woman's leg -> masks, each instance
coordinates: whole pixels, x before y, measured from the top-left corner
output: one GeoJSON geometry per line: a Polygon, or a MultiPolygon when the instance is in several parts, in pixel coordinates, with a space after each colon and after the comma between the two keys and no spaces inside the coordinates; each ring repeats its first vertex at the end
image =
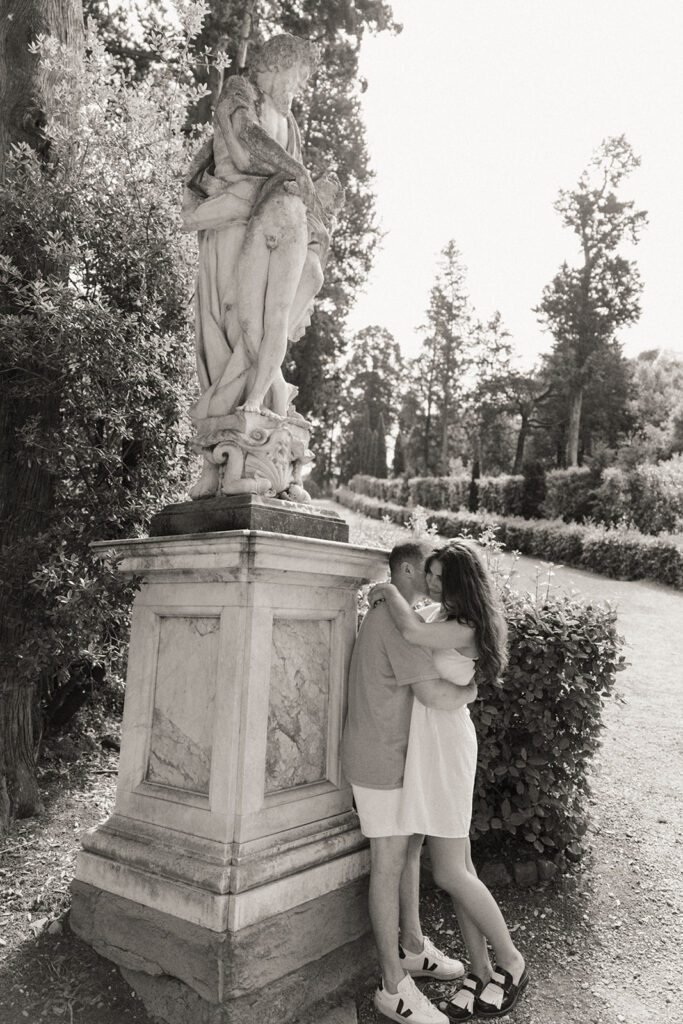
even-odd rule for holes
{"type": "MultiPolygon", "coordinates": [[[[448,892],[481,934],[487,938],[493,948],[498,965],[510,973],[514,982],[518,981],[524,971],[524,960],[514,944],[497,903],[490,892],[473,871],[469,870],[467,860],[469,840],[465,838],[455,839],[435,837],[428,837],[434,880],[438,886],[448,892]]],[[[467,921],[465,927],[469,929],[467,921]]]]}
{"type": "MultiPolygon", "coordinates": [[[[490,959],[485,935],[481,932],[463,904],[453,896],[454,908],[464,942],[468,952],[472,972],[486,984],[490,979],[493,969],[490,959]]],[[[465,860],[468,872],[476,878],[478,877],[471,858],[471,848],[469,839],[466,839],[465,860]]]]}

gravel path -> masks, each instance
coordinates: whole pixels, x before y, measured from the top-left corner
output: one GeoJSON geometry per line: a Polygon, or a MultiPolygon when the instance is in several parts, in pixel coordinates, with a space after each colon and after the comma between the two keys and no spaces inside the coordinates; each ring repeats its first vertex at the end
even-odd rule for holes
{"type": "MultiPolygon", "coordinates": [[[[524,1024],[673,1024],[683,1024],[683,976],[680,969],[683,940],[683,824],[681,818],[683,687],[683,594],[653,583],[614,580],[576,569],[554,567],[553,584],[564,592],[578,591],[583,599],[615,602],[629,666],[618,678],[618,697],[605,706],[603,745],[594,765],[590,831],[591,855],[578,874],[532,891],[496,893],[529,958],[533,979],[528,996],[509,1019],[524,1024]]],[[[385,527],[385,538],[362,517],[336,506],[352,528],[351,542],[373,544],[372,531],[386,546],[396,541],[395,527],[385,527]]],[[[534,591],[538,563],[523,557],[517,561],[517,589],[534,591]]],[[[448,935],[448,908],[442,900],[448,935]]],[[[433,917],[427,900],[426,917],[433,917]]]]}

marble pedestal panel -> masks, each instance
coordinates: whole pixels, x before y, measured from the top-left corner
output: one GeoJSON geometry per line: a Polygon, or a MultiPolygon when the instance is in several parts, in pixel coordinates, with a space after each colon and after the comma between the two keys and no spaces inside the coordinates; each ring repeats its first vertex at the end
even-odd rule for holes
{"type": "Polygon", "coordinates": [[[339,752],[345,702],[345,681],[356,630],[356,590],[363,582],[386,573],[384,553],[334,542],[247,530],[138,540],[99,547],[117,552],[121,572],[142,578],[134,606],[117,796],[113,816],[85,837],[73,887],[72,928],[120,966],[153,1012],[172,1023],[188,1019],[211,1022],[284,1021],[300,1016],[308,1005],[361,979],[371,963],[366,906],[367,851],[341,774],[339,752]]]}

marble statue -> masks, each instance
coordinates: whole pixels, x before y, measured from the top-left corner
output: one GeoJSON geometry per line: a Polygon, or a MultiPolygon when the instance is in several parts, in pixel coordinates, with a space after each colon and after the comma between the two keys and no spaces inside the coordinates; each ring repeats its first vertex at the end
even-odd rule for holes
{"type": "Polygon", "coordinates": [[[299,340],[309,323],[314,299],[320,289],[335,219],[344,202],[344,192],[336,175],[330,170],[314,181],[303,164],[299,130],[291,110],[292,101],[318,63],[318,46],[286,34],[273,37],[257,51],[247,76],[228,77],[215,108],[213,137],[204,145],[193,162],[186,183],[183,210],[184,229],[198,232],[199,262],[196,297],[196,341],[198,374],[203,394],[190,412],[197,430],[193,446],[204,455],[203,471],[190,496],[197,499],[218,494],[254,493],[307,501],[301,474],[310,457],[307,445],[311,429],[291,404],[296,390],[283,379],[282,368],[288,342],[299,340]]]}

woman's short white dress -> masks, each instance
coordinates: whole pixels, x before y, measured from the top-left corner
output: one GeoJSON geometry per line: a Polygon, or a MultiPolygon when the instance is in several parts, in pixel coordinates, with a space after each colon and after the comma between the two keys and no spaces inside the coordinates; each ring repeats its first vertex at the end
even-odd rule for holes
{"type": "MultiPolygon", "coordinates": [[[[398,823],[403,831],[450,838],[468,838],[471,820],[473,791],[477,764],[477,738],[467,705],[452,712],[429,708],[414,698],[398,823]]],[[[458,676],[457,685],[468,685],[474,675],[475,661],[454,650],[433,650],[436,669],[443,676],[453,677],[454,669],[458,676]]]]}

